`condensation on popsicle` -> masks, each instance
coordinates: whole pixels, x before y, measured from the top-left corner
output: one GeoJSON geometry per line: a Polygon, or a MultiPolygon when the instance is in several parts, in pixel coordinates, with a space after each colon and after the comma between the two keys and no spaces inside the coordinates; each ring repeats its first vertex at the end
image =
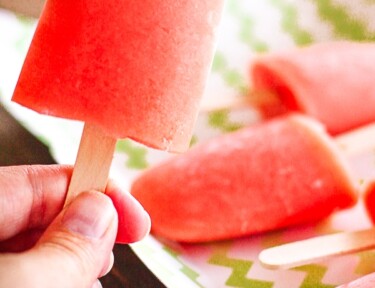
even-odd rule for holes
{"type": "Polygon", "coordinates": [[[317,44],[305,47],[265,54],[256,58],[250,68],[250,76],[254,94],[273,95],[273,101],[265,101],[265,105],[258,106],[265,116],[282,113],[286,111],[298,111],[315,118],[325,125],[328,131],[334,135],[350,130],[375,121],[375,115],[373,109],[375,105],[375,87],[373,83],[374,66],[372,64],[375,58],[375,45],[371,43],[338,41],[317,44]]]}
{"type": "Polygon", "coordinates": [[[200,99],[203,93],[213,55],[215,36],[223,5],[223,0],[176,1],[154,0],[137,1],[133,0],[121,1],[75,1],[71,0],[61,1],[49,0],[45,5],[23,67],[13,96],[13,100],[36,111],[55,116],[85,121],[99,127],[107,134],[115,138],[129,137],[149,146],[173,152],[180,152],[187,149],[195,122],[200,99]]]}
{"type": "Polygon", "coordinates": [[[230,134],[226,134],[197,145],[186,153],[173,158],[144,172],[133,184],[131,192],[141,203],[152,217],[153,232],[157,235],[174,240],[186,242],[197,242],[227,239],[244,236],[317,220],[324,218],[337,209],[348,207],[354,204],[357,198],[357,190],[348,167],[334,142],[325,132],[322,126],[314,119],[301,115],[293,115],[278,118],[251,126],[230,134]]]}

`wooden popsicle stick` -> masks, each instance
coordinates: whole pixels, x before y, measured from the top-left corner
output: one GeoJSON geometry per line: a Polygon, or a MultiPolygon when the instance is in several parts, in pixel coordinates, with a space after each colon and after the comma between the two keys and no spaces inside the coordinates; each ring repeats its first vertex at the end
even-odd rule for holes
{"type": "MultiPolygon", "coordinates": [[[[322,236],[300,241],[290,243],[263,250],[259,255],[260,262],[264,267],[272,269],[284,269],[306,264],[315,261],[334,256],[349,254],[375,248],[375,228],[371,229],[353,232],[344,232],[326,236],[322,236]]],[[[357,155],[362,152],[370,151],[375,148],[375,122],[351,131],[347,132],[335,137],[334,139],[339,148],[346,157],[357,155]]]]}
{"type": "Polygon", "coordinates": [[[375,248],[375,229],[368,229],[359,231],[340,233],[317,237],[290,243],[266,249],[259,254],[259,262],[265,267],[269,269],[286,269],[306,264],[334,256],[345,255],[375,248]]]}
{"type": "Polygon", "coordinates": [[[81,192],[88,191],[93,189],[104,192],[106,186],[117,139],[111,137],[104,134],[102,130],[94,125],[86,123],[84,127],[80,144],[77,156],[66,199],[65,205],[69,203],[75,197],[81,192]]]}
{"type": "Polygon", "coordinates": [[[344,155],[349,156],[357,155],[362,152],[366,152],[375,149],[375,123],[371,123],[339,135],[334,138],[336,143],[344,154],[344,155]]]}
{"type": "Polygon", "coordinates": [[[266,106],[276,105],[280,106],[282,103],[278,96],[274,93],[266,91],[262,92],[258,91],[249,91],[248,95],[232,97],[203,99],[201,103],[200,111],[204,113],[214,112],[214,111],[226,109],[233,110],[240,109],[244,107],[252,107],[256,109],[259,107],[266,106]]]}

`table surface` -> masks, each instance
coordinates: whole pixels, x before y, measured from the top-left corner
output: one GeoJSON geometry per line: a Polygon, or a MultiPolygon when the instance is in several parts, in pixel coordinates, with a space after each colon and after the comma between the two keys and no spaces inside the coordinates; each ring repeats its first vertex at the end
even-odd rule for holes
{"type": "MultiPolygon", "coordinates": [[[[55,162],[45,145],[39,141],[27,130],[10,115],[0,103],[0,165],[5,166],[27,164],[54,164],[55,162]]],[[[115,261],[114,266],[110,273],[101,279],[104,288],[108,287],[113,288],[140,288],[144,287],[161,288],[165,287],[152,272],[150,272],[128,245],[115,245],[114,249],[115,261]]]]}

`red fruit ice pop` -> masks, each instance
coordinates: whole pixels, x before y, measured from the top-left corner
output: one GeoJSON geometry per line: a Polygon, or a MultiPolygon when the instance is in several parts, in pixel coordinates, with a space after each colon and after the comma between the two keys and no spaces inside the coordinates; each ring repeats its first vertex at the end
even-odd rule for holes
{"type": "Polygon", "coordinates": [[[372,273],[367,275],[353,281],[347,284],[336,287],[338,288],[374,288],[375,286],[375,273],[372,273]]]}
{"type": "Polygon", "coordinates": [[[106,183],[107,176],[92,175],[89,168],[100,171],[107,170],[110,164],[116,139],[128,137],[155,148],[177,152],[183,151],[187,149],[195,122],[200,99],[203,93],[213,54],[215,34],[223,6],[223,0],[173,1],[152,0],[140,1],[74,1],[70,0],[58,1],[48,0],[44,8],[13,95],[13,100],[38,112],[55,116],[83,121],[86,123],[75,170],[82,166],[80,179],[74,182],[76,173],[73,174],[72,185],[85,180],[81,178],[103,178],[99,187],[91,184],[80,186],[72,190],[78,190],[96,188],[102,190],[106,183]],[[93,157],[92,162],[81,163],[88,157],[93,157]]]}
{"type": "MultiPolygon", "coordinates": [[[[285,244],[278,246],[269,248],[262,251],[259,256],[259,260],[265,267],[273,269],[278,268],[289,268],[306,264],[329,257],[355,253],[375,248],[375,228],[370,229],[337,233],[325,236],[322,236],[285,244]]],[[[373,180],[366,183],[363,187],[360,195],[363,200],[364,206],[371,221],[375,224],[375,181],[373,180]]],[[[342,287],[373,287],[365,285],[371,284],[373,280],[368,281],[364,279],[342,287]],[[365,286],[354,286],[356,285],[363,285],[365,286]]],[[[372,129],[366,132],[373,132],[372,129]]],[[[375,279],[374,276],[369,279],[375,279]]]]}
{"type": "Polygon", "coordinates": [[[357,196],[355,188],[346,164],[338,150],[336,143],[327,135],[322,127],[317,121],[302,115],[289,115],[251,126],[230,134],[226,134],[197,145],[186,153],[170,159],[165,162],[146,171],[133,183],[131,192],[142,204],[151,216],[154,234],[177,241],[188,242],[200,242],[233,238],[318,220],[324,218],[337,209],[349,207],[356,202],[357,196]]]}
{"type": "MultiPolygon", "coordinates": [[[[364,189],[363,194],[364,203],[365,205],[367,214],[372,222],[373,223],[375,223],[375,181],[369,181],[371,182],[367,183],[364,189]]],[[[375,243],[375,238],[374,241],[375,243]]]]}
{"type": "Polygon", "coordinates": [[[375,60],[375,47],[374,43],[338,42],[327,42],[281,52],[265,54],[256,58],[250,69],[251,80],[254,94],[267,95],[267,99],[272,98],[257,107],[266,115],[289,111],[299,111],[317,119],[325,125],[328,132],[335,135],[369,123],[375,121],[375,115],[373,107],[375,107],[375,87],[373,77],[375,70],[372,64],[375,60]]]}

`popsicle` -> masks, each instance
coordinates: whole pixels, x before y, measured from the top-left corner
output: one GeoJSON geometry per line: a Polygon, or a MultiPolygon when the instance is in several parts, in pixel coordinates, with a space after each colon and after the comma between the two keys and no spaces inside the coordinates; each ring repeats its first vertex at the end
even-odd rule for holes
{"type": "MultiPolygon", "coordinates": [[[[260,92],[265,91],[272,92],[277,98],[282,110],[293,111],[300,111],[321,121],[330,133],[335,135],[374,121],[375,117],[372,108],[375,104],[375,89],[372,75],[375,71],[371,61],[375,58],[375,47],[374,43],[344,42],[327,42],[283,52],[265,55],[260,57],[251,65],[250,72],[254,91],[260,92]]],[[[265,106],[262,111],[267,114],[269,107],[274,113],[275,107],[265,106]]]]}
{"type": "Polygon", "coordinates": [[[371,288],[375,287],[375,273],[372,273],[367,275],[353,281],[347,284],[338,286],[337,288],[371,288]]]}
{"type": "Polygon", "coordinates": [[[256,124],[229,134],[225,134],[197,145],[184,154],[170,159],[144,172],[133,183],[131,192],[142,204],[150,215],[153,223],[152,232],[156,235],[180,242],[202,242],[234,238],[319,220],[329,215],[335,210],[349,207],[356,202],[357,192],[349,169],[332,138],[328,136],[320,123],[310,117],[294,114],[286,116],[281,116],[269,121],[256,124]]]}
{"type": "Polygon", "coordinates": [[[101,179],[99,187],[94,187],[90,184],[77,187],[73,190],[93,188],[103,190],[108,175],[101,175],[101,170],[108,170],[110,165],[116,139],[128,137],[151,147],[172,152],[181,152],[187,149],[211,64],[215,43],[215,37],[223,6],[223,0],[169,1],[161,0],[129,1],[75,1],[71,0],[61,1],[48,0],[45,5],[22,69],[12,100],[22,105],[44,114],[82,121],[86,123],[74,174],[72,180],[72,185],[79,184],[86,178],[101,179]],[[80,179],[75,180],[77,172],[80,179]],[[84,162],[89,157],[94,159],[84,162]]]}
{"type": "MultiPolygon", "coordinates": [[[[294,267],[318,261],[330,257],[356,253],[367,250],[371,250],[375,248],[375,228],[368,228],[370,229],[337,233],[284,244],[279,246],[269,248],[262,251],[259,255],[260,263],[264,266],[271,269],[282,269],[294,267]]],[[[359,194],[363,201],[367,214],[372,222],[375,223],[375,181],[371,180],[363,185],[359,194]]],[[[357,285],[356,281],[343,287],[358,287],[353,285],[357,285]]],[[[365,276],[365,278],[357,283],[372,283],[367,281],[365,276]]],[[[366,288],[371,286],[362,286],[366,288]]]]}
{"type": "Polygon", "coordinates": [[[375,180],[368,182],[365,187],[363,193],[364,204],[366,209],[367,214],[372,222],[373,223],[375,224],[375,180]]]}
{"type": "Polygon", "coordinates": [[[221,104],[212,104],[206,103],[205,110],[209,110],[221,108],[229,108],[234,109],[238,107],[250,106],[259,111],[262,116],[266,118],[292,111],[299,111],[317,119],[324,124],[330,134],[336,135],[375,121],[375,115],[372,108],[375,104],[375,88],[372,76],[375,72],[375,68],[371,64],[375,58],[375,43],[337,41],[333,42],[320,43],[286,50],[272,52],[256,56],[250,66],[250,90],[249,95],[241,97],[229,97],[221,104]]]}

